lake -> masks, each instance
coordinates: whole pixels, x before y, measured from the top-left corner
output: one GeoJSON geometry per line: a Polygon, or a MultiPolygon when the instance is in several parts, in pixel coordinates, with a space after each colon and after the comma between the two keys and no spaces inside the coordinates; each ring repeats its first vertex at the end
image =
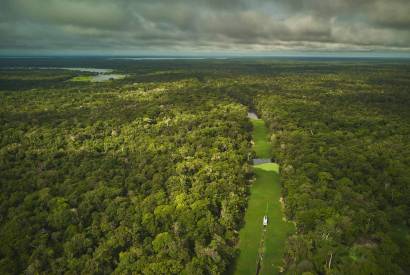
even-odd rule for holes
{"type": "Polygon", "coordinates": [[[122,79],[126,77],[126,75],[124,74],[111,73],[115,70],[109,69],[92,68],[76,67],[7,67],[3,69],[23,69],[32,70],[36,69],[45,70],[65,70],[76,71],[85,72],[96,73],[96,75],[90,77],[89,81],[94,82],[102,82],[111,80],[122,79]]]}

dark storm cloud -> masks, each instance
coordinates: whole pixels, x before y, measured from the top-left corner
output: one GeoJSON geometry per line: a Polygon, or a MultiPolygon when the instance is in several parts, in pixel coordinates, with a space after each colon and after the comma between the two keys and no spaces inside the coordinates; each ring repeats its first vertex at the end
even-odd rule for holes
{"type": "Polygon", "coordinates": [[[0,11],[0,52],[48,50],[56,52],[75,51],[126,52],[135,51],[183,51],[187,52],[204,51],[257,51],[261,52],[294,50],[302,51],[393,51],[410,52],[410,1],[406,0],[303,0],[166,0],[141,0],[137,1],[125,0],[110,1],[106,0],[2,0],[2,7],[0,11]]]}

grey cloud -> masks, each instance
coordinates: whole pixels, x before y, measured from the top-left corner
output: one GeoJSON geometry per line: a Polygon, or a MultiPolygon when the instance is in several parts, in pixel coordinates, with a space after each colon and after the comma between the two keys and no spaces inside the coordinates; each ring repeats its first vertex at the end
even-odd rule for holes
{"type": "Polygon", "coordinates": [[[85,27],[91,27],[107,29],[115,29],[123,27],[127,22],[126,12],[128,11],[114,2],[96,1],[92,1],[42,0],[14,0],[8,2],[6,11],[14,20],[19,21],[60,25],[75,25],[85,27]]]}
{"type": "Polygon", "coordinates": [[[370,25],[395,29],[406,29],[410,32],[410,1],[406,0],[330,0],[326,1],[318,0],[307,0],[303,1],[297,0],[276,0],[279,5],[289,12],[296,13],[308,13],[313,14],[317,17],[328,18],[339,18],[348,20],[352,23],[359,21],[368,23],[370,25]]]}
{"type": "Polygon", "coordinates": [[[47,49],[63,52],[67,50],[112,51],[159,51],[164,50],[187,51],[284,51],[288,50],[309,51],[376,51],[380,50],[410,52],[410,2],[406,0],[331,0],[327,1],[315,0],[194,0],[141,0],[137,1],[125,0],[110,1],[106,0],[3,0],[0,16],[0,53],[20,49],[23,54],[25,50],[47,49]]]}
{"type": "Polygon", "coordinates": [[[398,29],[405,30],[410,33],[410,1],[378,1],[373,7],[374,12],[369,15],[371,22],[376,24],[376,26],[384,27],[394,29],[398,29]]]}

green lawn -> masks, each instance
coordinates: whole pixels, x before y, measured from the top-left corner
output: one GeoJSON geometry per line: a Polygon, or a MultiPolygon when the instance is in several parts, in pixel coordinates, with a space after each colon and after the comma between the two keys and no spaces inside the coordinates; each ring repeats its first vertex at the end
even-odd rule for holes
{"type": "MultiPolygon", "coordinates": [[[[258,251],[263,229],[262,222],[263,216],[267,213],[269,221],[265,235],[264,252],[264,259],[261,267],[260,274],[276,274],[281,264],[286,236],[293,230],[293,224],[283,221],[283,215],[279,201],[281,194],[279,182],[279,166],[275,163],[266,163],[254,166],[254,171],[256,176],[256,180],[252,186],[247,210],[245,216],[245,225],[240,232],[240,243],[239,241],[240,254],[236,263],[235,274],[255,274],[257,261],[258,251]]],[[[253,135],[255,144],[254,148],[259,158],[270,158],[270,145],[267,141],[267,131],[263,120],[252,120],[254,127],[253,135]]]]}
{"type": "Polygon", "coordinates": [[[69,81],[80,82],[91,82],[93,78],[93,76],[77,76],[73,78],[69,81]]]}
{"type": "Polygon", "coordinates": [[[253,148],[256,154],[257,158],[270,158],[271,156],[271,145],[268,140],[268,133],[267,129],[263,120],[259,119],[253,119],[251,121],[253,125],[253,136],[254,146],[253,148]]]}

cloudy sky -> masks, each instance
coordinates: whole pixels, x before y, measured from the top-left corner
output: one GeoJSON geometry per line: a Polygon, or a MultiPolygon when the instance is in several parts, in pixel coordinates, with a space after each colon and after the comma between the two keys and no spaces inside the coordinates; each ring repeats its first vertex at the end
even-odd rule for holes
{"type": "Polygon", "coordinates": [[[116,55],[161,54],[228,54],[243,53],[247,54],[346,53],[367,53],[406,56],[410,56],[410,0],[134,0],[0,0],[0,54],[112,54],[116,55]]]}

